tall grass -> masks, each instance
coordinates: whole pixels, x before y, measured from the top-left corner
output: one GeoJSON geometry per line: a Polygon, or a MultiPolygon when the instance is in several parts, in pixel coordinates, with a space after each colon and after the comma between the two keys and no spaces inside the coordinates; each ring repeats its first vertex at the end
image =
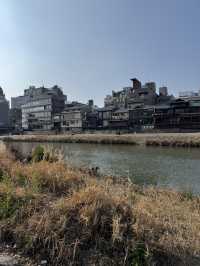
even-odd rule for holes
{"type": "Polygon", "coordinates": [[[147,145],[145,146],[155,146],[172,147],[182,147],[199,148],[200,146],[200,139],[196,140],[186,140],[177,138],[173,138],[171,139],[154,139],[146,140],[145,144],[147,145]]]}
{"type": "Polygon", "coordinates": [[[96,134],[81,134],[69,135],[71,134],[63,135],[51,135],[47,136],[43,135],[32,135],[14,136],[4,137],[3,140],[10,142],[14,141],[39,142],[51,142],[72,143],[83,143],[106,144],[124,144],[135,145],[158,146],[185,147],[200,147],[200,133],[163,133],[141,134],[124,134],[120,135],[112,134],[102,134],[98,133],[96,134]]]}
{"type": "Polygon", "coordinates": [[[135,145],[136,143],[135,138],[130,137],[130,135],[126,135],[102,134],[79,134],[73,135],[67,134],[65,135],[50,135],[46,136],[42,135],[33,135],[13,136],[3,137],[2,139],[7,142],[17,141],[36,142],[51,142],[70,143],[83,143],[104,144],[130,144],[135,145]]]}
{"type": "Polygon", "coordinates": [[[173,191],[156,189],[152,187],[143,189],[133,184],[119,181],[110,177],[97,177],[81,170],[71,168],[61,161],[48,161],[44,160],[27,163],[22,163],[16,160],[9,153],[2,153],[0,157],[0,167],[1,171],[0,188],[0,243],[4,241],[16,244],[21,251],[37,260],[47,259],[49,265],[164,265],[200,265],[200,198],[193,196],[189,197],[184,193],[180,193],[173,191]]]}

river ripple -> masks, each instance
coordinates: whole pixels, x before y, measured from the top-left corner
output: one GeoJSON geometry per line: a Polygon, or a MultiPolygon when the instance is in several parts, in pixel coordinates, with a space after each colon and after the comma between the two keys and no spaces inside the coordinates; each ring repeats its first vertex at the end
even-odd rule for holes
{"type": "MultiPolygon", "coordinates": [[[[163,186],[182,190],[191,191],[196,194],[200,194],[200,149],[196,148],[178,148],[156,147],[150,147],[126,145],[112,145],[90,144],[64,143],[45,143],[41,145],[50,147],[50,148],[62,150],[65,160],[71,163],[72,165],[80,167],[94,167],[99,166],[101,173],[117,176],[127,176],[137,184],[149,185],[150,184],[161,187],[163,186]]],[[[11,144],[20,150],[25,154],[29,153],[34,147],[38,145],[37,143],[31,143],[20,142],[11,144]]]]}

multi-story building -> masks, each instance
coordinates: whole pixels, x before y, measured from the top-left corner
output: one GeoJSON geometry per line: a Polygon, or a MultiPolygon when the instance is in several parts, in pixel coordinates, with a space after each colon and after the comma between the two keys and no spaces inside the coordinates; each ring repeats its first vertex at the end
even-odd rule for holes
{"type": "Polygon", "coordinates": [[[134,78],[135,79],[131,79],[133,86],[131,87],[124,87],[122,90],[118,91],[112,91],[112,95],[107,95],[104,100],[104,106],[106,107],[111,106],[117,108],[125,108],[127,107],[127,103],[130,98],[134,97],[134,91],[139,90],[142,88],[142,85],[140,81],[134,78]]]}
{"type": "Polygon", "coordinates": [[[169,105],[165,106],[156,106],[155,111],[153,115],[155,128],[166,129],[190,129],[199,130],[200,128],[200,99],[198,99],[194,100],[193,98],[189,100],[187,100],[179,98],[171,102],[169,105]]]}
{"type": "Polygon", "coordinates": [[[86,113],[86,118],[85,129],[92,130],[93,130],[97,129],[98,125],[98,113],[97,109],[95,109],[86,113]]]}
{"type": "MultiPolygon", "coordinates": [[[[155,82],[148,82],[146,83],[142,86],[135,86],[136,79],[132,79],[133,83],[133,92],[130,96],[127,101],[127,105],[129,109],[133,109],[140,106],[149,105],[155,105],[157,100],[158,96],[156,92],[156,86],[155,82]]],[[[141,84],[139,81],[138,82],[138,84],[141,84]]]]}
{"type": "Polygon", "coordinates": [[[0,86],[0,129],[3,129],[8,127],[9,125],[9,102],[6,100],[5,95],[2,88],[0,86]]]}
{"type": "Polygon", "coordinates": [[[165,86],[161,87],[159,89],[159,96],[168,96],[168,88],[165,86]]]}
{"type": "Polygon", "coordinates": [[[64,110],[62,111],[61,116],[61,130],[65,132],[66,131],[81,131],[84,129],[88,128],[88,123],[87,118],[89,117],[88,115],[92,113],[93,109],[93,101],[91,100],[89,100],[88,104],[78,103],[80,102],[74,102],[67,104],[66,105],[64,110]]]}
{"type": "Polygon", "coordinates": [[[146,82],[143,86],[140,81],[135,78],[131,79],[132,83],[132,87],[126,87],[119,91],[112,91],[112,95],[107,95],[104,100],[104,106],[107,107],[111,106],[117,108],[123,108],[134,109],[134,108],[143,106],[148,105],[154,105],[158,103],[160,104],[172,100],[173,97],[168,95],[168,92],[167,87],[161,87],[159,90],[159,94],[156,93],[156,83],[154,82],[146,82]]]}
{"type": "Polygon", "coordinates": [[[51,88],[40,87],[40,88],[31,87],[24,92],[24,96],[30,96],[28,102],[22,105],[22,128],[26,130],[49,130],[53,129],[54,125],[53,120],[54,114],[62,112],[64,108],[67,97],[64,95],[62,90],[57,85],[51,88]]]}
{"type": "Polygon", "coordinates": [[[155,109],[155,107],[153,106],[142,106],[144,107],[140,107],[133,109],[129,110],[129,125],[131,129],[136,130],[144,130],[145,127],[152,128],[153,128],[153,116],[155,109]]]}
{"type": "Polygon", "coordinates": [[[109,124],[110,128],[115,129],[128,129],[129,127],[129,110],[126,108],[118,108],[120,109],[113,110],[110,121],[109,120],[109,124]]]}
{"type": "Polygon", "coordinates": [[[157,94],[156,89],[156,82],[147,82],[143,85],[138,79],[134,78],[135,79],[131,79],[132,83],[132,87],[126,87],[119,91],[113,91],[111,95],[107,95],[104,101],[104,108],[98,109],[98,122],[99,126],[105,129],[108,128],[124,128],[126,127],[131,129],[147,127],[152,128],[153,126],[153,115],[156,105],[164,105],[169,104],[175,98],[171,95],[168,95],[168,91],[167,87],[163,87],[159,88],[159,94],[157,94]]]}
{"type": "Polygon", "coordinates": [[[116,108],[112,106],[108,106],[106,107],[100,108],[97,110],[98,114],[98,128],[103,128],[105,129],[110,128],[110,122],[112,118],[112,114],[116,109],[116,108]]]}
{"type": "Polygon", "coordinates": [[[12,130],[12,131],[19,132],[21,131],[22,127],[22,116],[21,109],[15,108],[13,108],[9,110],[9,124],[12,130]]]}
{"type": "Polygon", "coordinates": [[[120,91],[112,91],[112,95],[107,95],[104,100],[104,105],[105,107],[112,106],[116,108],[124,108],[127,104],[127,100],[132,92],[132,88],[130,87],[125,87],[120,91]]]}
{"type": "Polygon", "coordinates": [[[26,104],[30,99],[30,96],[28,95],[22,95],[24,96],[12,97],[11,98],[11,109],[21,109],[22,105],[26,104]]]}
{"type": "Polygon", "coordinates": [[[130,80],[133,82],[132,87],[126,87],[124,88],[120,91],[115,92],[114,90],[111,95],[107,95],[105,99],[104,98],[104,103],[105,107],[112,106],[118,108],[134,108],[138,106],[145,105],[152,105],[156,104],[156,99],[157,101],[158,96],[156,92],[156,86],[155,82],[148,82],[146,83],[142,86],[141,82],[135,78],[130,80]]]}
{"type": "Polygon", "coordinates": [[[25,95],[25,91],[23,96],[11,97],[11,107],[9,115],[10,125],[12,129],[13,130],[20,131],[22,128],[22,106],[26,104],[30,101],[31,97],[31,95],[25,95]]]}
{"type": "Polygon", "coordinates": [[[168,105],[176,98],[172,95],[169,95],[168,92],[168,88],[166,87],[160,87],[159,90],[159,95],[156,102],[156,105],[168,105]]]}
{"type": "Polygon", "coordinates": [[[186,99],[193,97],[200,97],[200,91],[196,92],[198,91],[183,91],[179,93],[179,98],[186,99]]]}

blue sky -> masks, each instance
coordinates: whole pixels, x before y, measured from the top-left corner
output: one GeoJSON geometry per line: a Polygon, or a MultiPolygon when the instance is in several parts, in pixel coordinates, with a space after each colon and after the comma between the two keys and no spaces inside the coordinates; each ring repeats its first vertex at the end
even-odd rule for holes
{"type": "Polygon", "coordinates": [[[90,98],[94,98],[96,104],[102,105],[104,96],[112,91],[131,84],[129,79],[136,76],[143,81],[156,81],[157,86],[167,85],[171,93],[177,93],[183,90],[200,90],[200,0],[194,0],[19,0],[0,0],[0,84],[3,88],[8,98],[19,95],[30,85],[39,85],[51,86],[55,84],[60,85],[68,96],[69,100],[81,100],[85,102],[90,98]]]}

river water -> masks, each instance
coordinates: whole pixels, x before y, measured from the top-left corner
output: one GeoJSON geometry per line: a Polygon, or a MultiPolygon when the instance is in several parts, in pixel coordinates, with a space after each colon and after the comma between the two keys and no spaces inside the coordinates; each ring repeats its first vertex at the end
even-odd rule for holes
{"type": "MultiPolygon", "coordinates": [[[[44,143],[43,145],[53,149],[61,150],[64,155],[64,159],[74,166],[83,167],[99,167],[102,174],[107,174],[117,176],[127,176],[137,184],[150,185],[150,184],[161,187],[168,187],[186,191],[190,191],[196,194],[200,194],[200,149],[196,148],[179,148],[157,147],[150,147],[127,145],[113,145],[66,143],[44,143]]],[[[37,143],[31,143],[20,142],[11,144],[25,154],[30,153],[33,148],[39,144],[37,143]]]]}

